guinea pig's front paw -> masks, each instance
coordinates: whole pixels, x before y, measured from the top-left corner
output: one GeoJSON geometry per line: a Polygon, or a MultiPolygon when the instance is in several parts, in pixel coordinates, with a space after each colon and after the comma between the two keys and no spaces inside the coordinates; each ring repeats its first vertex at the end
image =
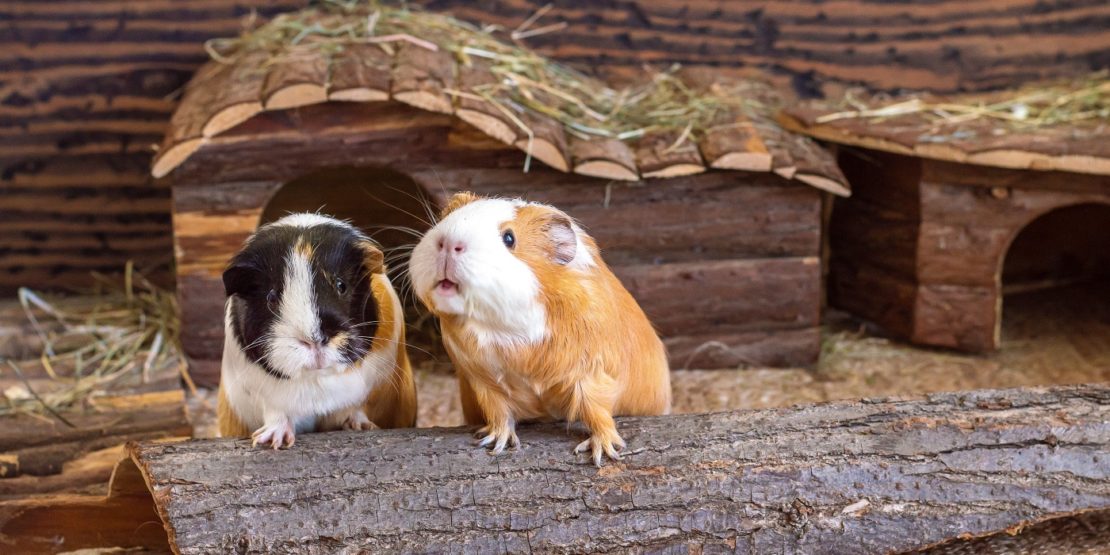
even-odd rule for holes
{"type": "Polygon", "coordinates": [[[252,435],[252,446],[265,445],[269,444],[274,450],[284,448],[292,447],[295,441],[295,432],[293,424],[287,418],[275,423],[267,424],[255,431],[252,435]]]}
{"type": "Polygon", "coordinates": [[[574,450],[575,454],[584,453],[590,450],[595,466],[602,467],[602,455],[603,453],[613,460],[621,460],[620,451],[624,449],[626,445],[624,441],[614,429],[595,432],[586,440],[577,445],[574,450]]]}
{"type": "Polygon", "coordinates": [[[489,453],[492,455],[497,455],[503,452],[506,446],[513,448],[519,447],[520,443],[515,431],[515,426],[511,423],[496,425],[488,425],[481,428],[475,434],[477,445],[481,447],[489,447],[489,453]]]}
{"type": "Polygon", "coordinates": [[[342,426],[344,430],[359,431],[365,431],[377,429],[379,428],[360,410],[356,410],[345,419],[342,426]]]}

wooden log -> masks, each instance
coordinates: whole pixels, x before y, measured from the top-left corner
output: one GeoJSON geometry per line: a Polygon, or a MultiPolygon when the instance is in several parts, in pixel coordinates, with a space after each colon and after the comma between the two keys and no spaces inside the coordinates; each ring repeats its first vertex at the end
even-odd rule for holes
{"type": "Polygon", "coordinates": [[[817,362],[820,350],[820,328],[816,326],[805,326],[796,328],[748,331],[731,330],[726,326],[708,332],[663,337],[672,370],[687,369],[715,369],[748,367],[761,368],[796,368],[813,366],[817,362]]]}
{"type": "Polygon", "coordinates": [[[564,126],[560,121],[528,111],[518,114],[522,120],[531,132],[530,136],[526,134],[519,136],[514,144],[520,149],[554,169],[564,172],[571,172],[567,142],[564,126]]]}
{"type": "Polygon", "coordinates": [[[327,86],[328,80],[329,56],[318,48],[309,44],[305,44],[289,48],[269,69],[262,88],[263,105],[266,110],[281,110],[325,102],[328,98],[327,86]]]}
{"type": "Polygon", "coordinates": [[[750,120],[742,115],[735,114],[708,128],[700,144],[701,154],[712,168],[751,171],[772,171],[772,156],[750,120]]]}
{"type": "MultiPolygon", "coordinates": [[[[942,125],[918,113],[882,119],[852,117],[823,122],[819,119],[824,115],[840,112],[839,108],[810,105],[789,108],[780,115],[780,122],[791,130],[833,142],[945,161],[1014,169],[1067,171],[1087,174],[1110,175],[1110,151],[1107,147],[1107,134],[1102,127],[1085,122],[1042,126],[1032,130],[1014,130],[988,117],[942,125]]],[[[968,104],[990,104],[1017,93],[1002,92],[978,96],[963,96],[949,101],[968,104]]],[[[882,97],[872,104],[877,107],[905,100],[882,97]]],[[[926,101],[944,102],[948,99],[928,97],[926,101]]]]}
{"type": "Polygon", "coordinates": [[[680,131],[661,131],[648,133],[636,142],[634,149],[637,167],[644,178],[666,178],[701,173],[706,169],[698,150],[697,144],[693,142],[691,138],[680,131]]]}
{"type": "Polygon", "coordinates": [[[173,549],[178,553],[346,551],[486,551],[595,552],[612,550],[867,553],[903,552],[951,540],[1017,529],[1054,517],[1110,508],[1110,386],[1087,386],[958,392],[913,399],[892,399],[713,414],[619,419],[618,426],[629,447],[623,460],[598,469],[570,452],[584,432],[557,424],[518,427],[523,448],[492,459],[461,428],[304,434],[292,450],[277,451],[253,449],[248,441],[214,440],[135,445],[115,474],[140,474],[149,491],[173,549]]]}
{"type": "Polygon", "coordinates": [[[454,165],[465,167],[504,167],[510,165],[519,168],[523,157],[516,149],[506,148],[492,151],[448,144],[448,137],[454,118],[393,102],[348,103],[330,102],[300,108],[296,111],[263,112],[245,124],[209,140],[211,148],[202,149],[186,161],[174,183],[186,186],[266,180],[289,181],[303,176],[308,169],[305,160],[311,160],[314,168],[333,166],[394,167],[403,170],[425,162],[451,160],[454,165]],[[295,148],[298,156],[273,157],[276,151],[291,152],[295,148]]]}
{"type": "Polygon", "coordinates": [[[11,415],[0,419],[0,454],[18,458],[20,474],[42,476],[61,472],[65,463],[93,451],[132,440],[190,436],[192,429],[188,421],[183,392],[178,386],[172,390],[99,397],[96,411],[88,414],[67,413],[68,418],[76,427],[72,428],[52,417],[39,418],[21,414],[11,415]]]}
{"type": "Polygon", "coordinates": [[[508,145],[513,145],[518,137],[518,129],[514,122],[490,100],[501,95],[496,87],[498,79],[490,70],[490,63],[480,60],[476,60],[467,65],[459,65],[457,81],[461,94],[455,98],[456,104],[455,115],[490,136],[508,145]]]}
{"type": "Polygon", "coordinates": [[[849,183],[837,165],[835,155],[819,146],[811,138],[800,136],[791,136],[792,158],[796,167],[794,178],[805,183],[838,196],[846,197],[851,194],[849,183]]]}
{"type": "Polygon", "coordinates": [[[400,43],[398,47],[392,75],[391,90],[391,97],[400,102],[426,110],[448,114],[453,113],[453,103],[451,97],[444,91],[454,88],[456,83],[456,64],[450,53],[444,50],[431,50],[408,43],[400,43]]]}
{"type": "Polygon", "coordinates": [[[364,102],[389,100],[389,94],[393,56],[377,44],[352,44],[345,45],[332,61],[328,91],[328,100],[364,102]]]}
{"type": "Polygon", "coordinates": [[[920,344],[953,348],[965,351],[978,353],[996,350],[1001,342],[1001,309],[1002,297],[1000,288],[994,285],[972,286],[922,283],[918,286],[914,306],[914,328],[910,340],[920,344]]]}
{"type": "Polygon", "coordinates": [[[578,219],[601,245],[606,262],[612,266],[733,259],[818,256],[820,239],[820,194],[811,188],[786,181],[773,174],[717,172],[674,178],[653,187],[634,182],[613,182],[601,187],[595,178],[535,170],[522,180],[518,169],[473,169],[436,165],[415,170],[410,174],[425,190],[448,196],[458,187],[485,195],[515,196],[556,205],[578,219]]]}
{"type": "MultiPolygon", "coordinates": [[[[120,443],[94,451],[64,463],[60,473],[42,476],[14,473],[15,478],[2,475],[3,461],[10,455],[0,455],[0,499],[54,493],[98,492],[103,490],[108,481],[115,466],[125,453],[124,444],[120,443]]],[[[18,458],[13,455],[9,457],[18,458]]]]}
{"type": "Polygon", "coordinates": [[[210,63],[200,67],[196,76],[189,84],[179,109],[174,112],[167,134],[152,163],[151,174],[156,178],[165,176],[195,152],[205,141],[203,130],[211,115],[210,110],[227,76],[231,72],[232,66],[224,64],[210,63]]]}
{"type": "Polygon", "coordinates": [[[143,481],[143,477],[133,466],[117,465],[112,472],[108,488],[108,495],[66,493],[24,496],[0,501],[0,536],[3,540],[5,548],[21,554],[53,553],[86,550],[111,552],[131,550],[160,553],[170,552],[170,545],[165,530],[160,524],[156,510],[143,481]]]}
{"type": "Polygon", "coordinates": [[[696,335],[717,332],[787,329],[818,325],[820,306],[820,266],[817,257],[708,261],[668,264],[613,267],[614,272],[637,300],[660,334],[664,336],[696,335]],[[778,294],[784,290],[790,291],[789,295],[778,294]]]}
{"type": "Polygon", "coordinates": [[[211,137],[237,126],[263,110],[264,87],[267,74],[263,64],[267,61],[268,55],[260,52],[247,54],[240,58],[236,59],[225,80],[217,86],[216,95],[211,104],[211,115],[202,130],[203,137],[211,137]]]}
{"type": "Polygon", "coordinates": [[[574,173],[595,177],[636,182],[639,178],[634,151],[622,141],[615,139],[597,139],[587,140],[571,137],[569,144],[569,150],[574,173]]]}

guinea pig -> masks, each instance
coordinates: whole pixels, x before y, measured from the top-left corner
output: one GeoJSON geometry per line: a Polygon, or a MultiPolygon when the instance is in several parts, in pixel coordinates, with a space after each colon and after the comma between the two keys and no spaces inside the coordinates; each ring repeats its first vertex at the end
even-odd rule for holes
{"type": "Polygon", "coordinates": [[[252,437],[255,445],[269,445],[276,449],[293,445],[296,433],[340,429],[359,430],[415,426],[416,398],[411,368],[406,352],[402,305],[384,269],[383,253],[372,240],[347,223],[317,214],[293,214],[259,228],[232,259],[222,277],[227,297],[225,308],[225,340],[217,413],[221,437],[252,437]]]}
{"type": "Polygon", "coordinates": [[[669,413],[671,397],[669,371],[664,346],[641,308],[604,263],[594,240],[566,214],[552,206],[515,199],[481,198],[469,193],[458,193],[450,199],[437,224],[421,238],[410,259],[410,273],[415,293],[440,322],[444,344],[457,372],[466,423],[480,425],[478,443],[495,454],[520,445],[514,429],[517,421],[558,419],[583,422],[591,436],[576,446],[574,453],[589,451],[595,464],[601,466],[603,453],[615,461],[626,444],[616,430],[613,415],[653,415],[669,413]]]}

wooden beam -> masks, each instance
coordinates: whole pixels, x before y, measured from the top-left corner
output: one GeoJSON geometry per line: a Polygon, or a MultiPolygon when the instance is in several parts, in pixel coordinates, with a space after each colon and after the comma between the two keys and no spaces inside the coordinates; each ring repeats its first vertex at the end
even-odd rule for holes
{"type": "Polygon", "coordinates": [[[134,445],[116,475],[140,474],[151,495],[136,508],[152,499],[174,550],[180,554],[263,550],[278,553],[312,551],[491,551],[726,550],[739,553],[795,552],[868,553],[904,552],[955,539],[1011,531],[1051,518],[1110,507],[1110,386],[1086,386],[961,392],[910,399],[890,399],[714,414],[619,419],[618,426],[629,447],[623,460],[598,469],[570,450],[585,434],[562,423],[519,427],[523,447],[492,459],[463,429],[425,429],[303,435],[293,449],[277,451],[253,449],[248,441],[214,440],[134,445]]]}

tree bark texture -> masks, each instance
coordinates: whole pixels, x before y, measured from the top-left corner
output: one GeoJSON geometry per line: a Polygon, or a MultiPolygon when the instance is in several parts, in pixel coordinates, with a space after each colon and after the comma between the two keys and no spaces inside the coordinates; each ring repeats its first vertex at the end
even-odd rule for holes
{"type": "Polygon", "coordinates": [[[782,553],[888,553],[922,548],[952,539],[1014,530],[1045,519],[1110,507],[1110,385],[964,392],[909,399],[870,400],[782,409],[679,416],[620,419],[618,426],[628,445],[624,459],[598,469],[570,451],[585,433],[562,424],[522,426],[522,449],[493,458],[474,446],[464,429],[428,429],[302,435],[292,450],[252,449],[248,441],[220,440],[133,444],[117,475],[140,469],[175,550],[182,553],[272,552],[597,552],[608,551],[782,553]]]}

